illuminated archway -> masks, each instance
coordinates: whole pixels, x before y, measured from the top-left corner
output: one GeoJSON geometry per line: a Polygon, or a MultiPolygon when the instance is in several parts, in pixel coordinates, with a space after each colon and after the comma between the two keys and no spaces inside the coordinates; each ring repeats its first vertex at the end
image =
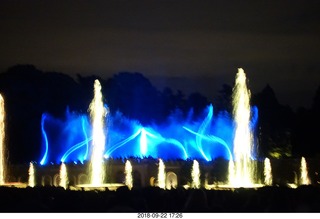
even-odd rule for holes
{"type": "Polygon", "coordinates": [[[55,174],[53,178],[53,185],[57,187],[60,185],[60,179],[59,174],[55,174]]]}
{"type": "Polygon", "coordinates": [[[87,184],[89,182],[88,177],[86,174],[79,174],[78,177],[78,184],[87,184]]]}
{"type": "Polygon", "coordinates": [[[167,172],[166,177],[166,189],[168,189],[177,188],[178,184],[178,180],[177,175],[173,172],[167,172]]]}
{"type": "Polygon", "coordinates": [[[52,186],[52,177],[49,175],[44,175],[42,178],[42,186],[52,186]]]}
{"type": "Polygon", "coordinates": [[[150,182],[150,186],[155,186],[156,178],[152,176],[149,181],[150,182]]]}

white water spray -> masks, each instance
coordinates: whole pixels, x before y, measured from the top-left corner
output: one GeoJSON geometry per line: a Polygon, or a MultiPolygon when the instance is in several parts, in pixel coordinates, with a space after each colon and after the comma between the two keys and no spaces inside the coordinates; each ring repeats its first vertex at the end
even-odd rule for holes
{"type": "Polygon", "coordinates": [[[125,164],[125,185],[131,190],[133,186],[132,168],[131,162],[128,159],[125,164]]]}
{"type": "Polygon", "coordinates": [[[269,158],[265,158],[264,163],[264,184],[268,186],[271,186],[273,182],[272,179],[272,172],[270,160],[269,158]]]}
{"type": "Polygon", "coordinates": [[[301,159],[301,164],[300,169],[301,173],[300,178],[300,184],[303,185],[307,185],[311,184],[308,174],[306,159],[303,156],[301,159]]]}
{"type": "Polygon", "coordinates": [[[165,166],[162,160],[160,159],[159,158],[159,163],[158,178],[158,187],[163,188],[161,189],[165,189],[165,180],[166,176],[165,178],[166,175],[165,170],[165,166]]]}
{"type": "Polygon", "coordinates": [[[60,173],[59,175],[60,181],[59,186],[65,188],[63,189],[67,189],[68,185],[68,180],[67,169],[65,163],[61,163],[60,169],[60,173]]]}
{"type": "Polygon", "coordinates": [[[251,155],[253,148],[253,139],[250,127],[250,118],[251,114],[250,105],[250,92],[247,87],[246,80],[246,76],[243,69],[239,68],[236,76],[235,85],[233,92],[233,112],[236,128],[234,140],[234,162],[231,161],[229,165],[229,184],[234,187],[250,187],[254,185],[253,178],[254,167],[251,159],[251,155]]]}
{"type": "Polygon", "coordinates": [[[6,184],[5,183],[6,170],[5,153],[5,115],[4,100],[1,94],[0,95],[0,185],[6,184]]]}
{"type": "Polygon", "coordinates": [[[105,177],[104,159],[103,158],[105,147],[104,123],[105,116],[106,118],[107,111],[104,106],[103,101],[103,97],[101,91],[101,86],[99,81],[95,79],[94,86],[94,97],[89,107],[92,123],[93,129],[92,134],[93,138],[92,143],[92,151],[90,167],[91,179],[91,185],[97,186],[102,185],[105,177]]]}
{"type": "Polygon", "coordinates": [[[28,186],[30,187],[34,187],[35,185],[35,171],[34,166],[32,162],[30,162],[28,173],[29,175],[28,182],[28,186]]]}
{"type": "Polygon", "coordinates": [[[195,160],[194,159],[191,173],[192,179],[192,188],[196,188],[196,189],[200,188],[200,172],[199,163],[195,160]]]}

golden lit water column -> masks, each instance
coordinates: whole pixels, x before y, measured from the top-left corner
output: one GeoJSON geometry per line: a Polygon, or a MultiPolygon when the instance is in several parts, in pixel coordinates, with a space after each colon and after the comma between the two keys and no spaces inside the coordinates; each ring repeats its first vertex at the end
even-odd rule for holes
{"type": "Polygon", "coordinates": [[[159,159],[158,177],[158,187],[163,188],[161,189],[165,189],[166,184],[165,181],[166,177],[165,166],[164,161],[163,163],[162,159],[159,159]]]}
{"type": "Polygon", "coordinates": [[[305,158],[303,157],[301,158],[300,171],[301,172],[300,179],[300,185],[307,185],[311,184],[308,174],[307,163],[305,158]]]}
{"type": "Polygon", "coordinates": [[[273,182],[272,176],[272,172],[271,163],[269,158],[265,158],[264,163],[264,184],[268,186],[271,186],[273,182]]]}
{"type": "Polygon", "coordinates": [[[198,188],[196,189],[200,188],[200,183],[201,185],[200,178],[200,170],[199,163],[195,160],[194,159],[191,173],[192,179],[192,188],[198,188]]]}
{"type": "Polygon", "coordinates": [[[28,173],[29,175],[28,182],[28,186],[30,187],[34,187],[35,185],[35,170],[34,166],[32,162],[30,162],[28,173]]]}
{"type": "Polygon", "coordinates": [[[125,164],[125,185],[131,190],[133,186],[132,168],[131,162],[128,159],[125,164]]]}
{"type": "Polygon", "coordinates": [[[232,100],[233,106],[233,111],[235,126],[235,133],[233,145],[234,157],[234,163],[230,162],[229,173],[229,185],[236,187],[249,187],[254,184],[253,179],[253,174],[254,168],[253,163],[251,159],[252,150],[253,146],[253,139],[250,127],[250,117],[251,113],[250,106],[250,92],[247,87],[246,80],[246,76],[243,69],[239,68],[236,77],[232,100]]]}
{"type": "Polygon", "coordinates": [[[66,165],[65,163],[61,163],[60,167],[60,171],[59,175],[60,181],[59,186],[64,187],[62,188],[67,189],[68,185],[68,178],[66,165]]]}
{"type": "Polygon", "coordinates": [[[93,130],[92,131],[92,138],[93,136],[92,145],[92,153],[90,163],[90,171],[91,175],[90,179],[91,185],[98,186],[103,184],[105,176],[104,158],[103,158],[105,147],[105,143],[104,122],[107,112],[104,106],[103,101],[103,97],[101,91],[101,85],[99,81],[95,79],[94,86],[94,97],[89,107],[93,130]]]}
{"type": "Polygon", "coordinates": [[[0,185],[4,184],[5,182],[6,169],[5,154],[5,113],[4,104],[4,100],[1,94],[0,95],[0,185]]]}

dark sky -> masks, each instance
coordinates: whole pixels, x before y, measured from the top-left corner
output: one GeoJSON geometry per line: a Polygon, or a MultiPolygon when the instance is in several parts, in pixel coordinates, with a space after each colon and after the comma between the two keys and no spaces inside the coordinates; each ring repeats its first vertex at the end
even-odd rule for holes
{"type": "Polygon", "coordinates": [[[107,78],[120,71],[141,72],[160,88],[167,86],[186,92],[199,91],[211,99],[224,83],[232,85],[238,67],[243,67],[249,79],[249,86],[253,93],[260,91],[268,83],[273,87],[280,103],[292,105],[292,107],[303,106],[309,107],[316,90],[320,83],[320,4],[318,0],[297,0],[241,1],[237,0],[225,1],[203,0],[90,0],[51,0],[0,0],[0,72],[4,71],[9,67],[16,64],[33,64],[41,70],[62,72],[74,75],[78,73],[85,75],[95,74],[107,78]]]}

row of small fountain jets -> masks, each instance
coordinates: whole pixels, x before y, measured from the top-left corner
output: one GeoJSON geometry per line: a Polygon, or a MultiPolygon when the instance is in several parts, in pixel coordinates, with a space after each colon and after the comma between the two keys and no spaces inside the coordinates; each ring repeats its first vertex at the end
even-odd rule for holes
{"type": "MultiPolygon", "coordinates": [[[[159,159],[158,179],[157,186],[163,189],[169,189],[173,188],[177,186],[176,182],[170,182],[170,184],[166,184],[166,174],[165,165],[163,161],[159,159]]],[[[191,174],[192,181],[190,185],[185,185],[185,186],[197,189],[201,187],[200,172],[200,167],[198,162],[194,159],[191,174]]],[[[308,176],[307,165],[306,161],[304,157],[301,158],[300,175],[300,185],[310,185],[310,180],[308,176]]],[[[264,162],[264,186],[270,186],[273,184],[272,179],[272,172],[270,160],[267,157],[264,162]]],[[[125,181],[124,185],[128,187],[131,191],[133,185],[132,166],[130,161],[128,159],[125,164],[125,171],[124,169],[125,177],[125,181]]],[[[69,188],[68,187],[68,179],[67,168],[65,164],[66,163],[62,163],[60,167],[59,180],[59,186],[65,189],[69,188]]],[[[35,169],[33,164],[31,161],[29,169],[29,174],[28,187],[35,187],[35,169]]],[[[211,186],[205,183],[204,188],[209,189],[214,187],[218,187],[217,185],[211,186]]],[[[298,186],[294,184],[290,184],[290,187],[296,188],[298,186]]]]}
{"type": "MultiPolygon", "coordinates": [[[[247,87],[246,82],[246,76],[243,69],[239,68],[236,76],[235,85],[233,92],[233,105],[234,119],[236,126],[233,149],[234,151],[234,157],[229,162],[228,184],[224,187],[236,188],[234,187],[256,187],[261,185],[255,184],[253,178],[253,166],[252,155],[253,141],[252,132],[250,126],[250,118],[251,114],[250,105],[250,92],[247,87]]],[[[103,151],[104,153],[106,139],[103,131],[105,118],[108,111],[104,105],[100,82],[95,79],[94,86],[94,97],[89,107],[91,117],[93,122],[92,139],[92,153],[90,161],[90,184],[82,185],[88,187],[104,187],[105,169],[103,151]]],[[[5,185],[5,179],[4,139],[5,121],[4,100],[0,94],[0,181],[0,185],[5,185]]],[[[201,187],[200,176],[200,170],[198,161],[194,160],[193,166],[191,171],[192,181],[190,187],[197,188],[201,187]]],[[[157,181],[157,185],[161,188],[167,188],[166,179],[165,166],[162,160],[159,158],[159,168],[157,181]]],[[[264,165],[264,185],[272,185],[272,174],[270,160],[266,157],[264,165]]],[[[125,184],[131,189],[133,185],[132,172],[132,166],[128,160],[125,165],[125,176],[126,174],[125,184]]],[[[60,186],[67,189],[68,180],[66,164],[62,163],[60,170],[60,186]]],[[[300,184],[310,184],[307,171],[306,161],[302,157],[301,164],[301,177],[300,184]]],[[[30,162],[28,186],[32,187],[35,186],[35,173],[33,164],[30,162]]],[[[205,183],[206,189],[211,187],[205,183]]]]}

